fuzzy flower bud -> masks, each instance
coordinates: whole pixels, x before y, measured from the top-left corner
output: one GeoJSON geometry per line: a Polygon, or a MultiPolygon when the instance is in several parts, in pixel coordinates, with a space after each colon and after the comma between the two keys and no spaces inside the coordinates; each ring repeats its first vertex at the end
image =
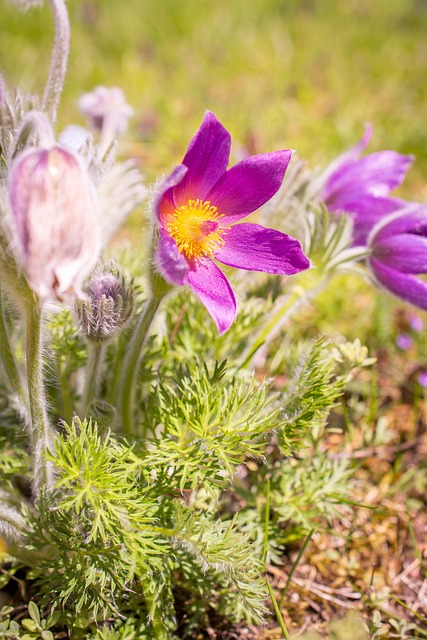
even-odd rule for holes
{"type": "Polygon", "coordinates": [[[67,292],[79,293],[83,281],[97,259],[100,244],[95,191],[88,173],[76,155],[58,146],[49,149],[33,148],[20,154],[12,164],[9,180],[9,195],[17,247],[21,253],[30,286],[42,300],[52,298],[60,300],[67,292]]]}
{"type": "Polygon", "coordinates": [[[131,282],[127,281],[115,268],[107,270],[95,272],[86,285],[84,290],[87,295],[86,299],[76,300],[76,307],[79,324],[83,334],[87,339],[98,342],[102,342],[113,339],[117,335],[127,326],[131,319],[135,308],[135,293],[131,282]]]}
{"type": "Polygon", "coordinates": [[[129,118],[133,115],[134,112],[131,106],[127,104],[123,91],[117,87],[108,88],[103,86],[99,86],[89,93],[83,94],[79,100],[78,105],[80,110],[88,119],[93,129],[101,132],[101,141],[106,146],[112,143],[117,136],[126,132],[129,118]]]}

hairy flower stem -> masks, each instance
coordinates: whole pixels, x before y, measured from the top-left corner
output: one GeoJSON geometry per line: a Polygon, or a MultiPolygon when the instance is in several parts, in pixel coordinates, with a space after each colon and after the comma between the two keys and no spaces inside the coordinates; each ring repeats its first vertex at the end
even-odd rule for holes
{"type": "Polygon", "coordinates": [[[0,501],[0,541],[4,541],[9,545],[17,544],[22,536],[25,526],[25,522],[20,512],[14,507],[4,502],[0,501]]]}
{"type": "Polygon", "coordinates": [[[37,299],[26,306],[26,353],[29,401],[30,408],[31,432],[30,436],[33,454],[34,474],[34,486],[35,494],[38,495],[43,487],[52,485],[53,475],[52,463],[46,460],[46,452],[52,451],[54,435],[47,416],[46,403],[43,381],[42,356],[42,339],[41,335],[43,310],[37,299]]]}
{"type": "Polygon", "coordinates": [[[314,286],[311,284],[305,286],[300,283],[296,284],[290,294],[279,298],[268,316],[266,324],[258,331],[251,345],[243,354],[243,361],[239,368],[245,367],[255,356],[261,348],[265,351],[268,345],[279,335],[282,328],[288,321],[299,309],[307,304],[317,296],[325,287],[329,281],[329,275],[320,280],[320,284],[317,280],[314,286]]]}
{"type": "Polygon", "coordinates": [[[126,352],[123,368],[122,382],[120,386],[121,397],[120,401],[123,429],[124,434],[130,437],[134,432],[133,423],[135,383],[143,346],[156,313],[165,295],[153,293],[152,297],[148,299],[144,308],[138,319],[126,352]]]}
{"type": "Polygon", "coordinates": [[[6,321],[4,303],[4,293],[0,286],[0,357],[2,362],[11,387],[14,392],[20,400],[23,409],[28,408],[28,402],[24,386],[22,382],[15,356],[11,346],[9,334],[6,321]]]}
{"type": "Polygon", "coordinates": [[[73,417],[73,410],[71,397],[70,390],[70,384],[69,377],[66,372],[61,371],[61,367],[59,367],[58,377],[60,382],[62,396],[61,403],[62,414],[63,418],[67,424],[70,424],[73,417]]]}
{"type": "Polygon", "coordinates": [[[96,397],[99,387],[101,376],[102,368],[105,352],[106,343],[96,342],[90,342],[88,345],[88,351],[89,355],[85,375],[85,387],[82,402],[82,414],[85,414],[91,403],[96,397]]]}
{"type": "Polygon", "coordinates": [[[61,95],[66,74],[69,50],[70,36],[70,27],[68,14],[64,0],[49,0],[50,5],[53,13],[55,29],[54,43],[49,74],[43,98],[42,108],[49,117],[53,124],[56,120],[57,110],[61,95]]]}

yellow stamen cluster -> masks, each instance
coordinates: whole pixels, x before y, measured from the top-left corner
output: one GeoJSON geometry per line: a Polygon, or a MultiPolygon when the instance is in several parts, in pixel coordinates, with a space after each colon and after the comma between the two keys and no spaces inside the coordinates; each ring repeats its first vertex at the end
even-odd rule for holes
{"type": "Polygon", "coordinates": [[[224,215],[218,213],[217,208],[211,205],[210,201],[198,200],[189,200],[187,204],[179,207],[169,216],[165,226],[165,230],[175,241],[179,252],[188,258],[195,259],[207,256],[212,256],[215,250],[224,245],[223,235],[226,228],[218,226],[218,220],[224,215]]]}

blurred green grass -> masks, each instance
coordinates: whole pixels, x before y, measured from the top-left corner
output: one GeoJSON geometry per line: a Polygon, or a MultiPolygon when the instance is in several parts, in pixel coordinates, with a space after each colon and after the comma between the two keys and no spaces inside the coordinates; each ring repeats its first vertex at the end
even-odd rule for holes
{"type": "MultiPolygon", "coordinates": [[[[212,2],[205,0],[70,0],[68,4],[72,23],[71,56],[59,125],[84,121],[75,106],[79,95],[99,84],[120,85],[137,112],[127,138],[130,152],[141,156],[149,179],[167,170],[180,159],[205,110],[213,110],[232,133],[235,143],[245,144],[252,153],[291,146],[312,163],[324,163],[360,137],[366,120],[374,124],[374,138],[369,149],[393,148],[403,153],[414,153],[418,159],[401,194],[421,201],[427,197],[427,84],[424,79],[427,62],[427,1],[419,0],[234,0],[212,2]]],[[[0,67],[8,79],[32,91],[42,90],[52,39],[52,26],[48,6],[23,13],[4,0],[0,0],[0,67]]]]}

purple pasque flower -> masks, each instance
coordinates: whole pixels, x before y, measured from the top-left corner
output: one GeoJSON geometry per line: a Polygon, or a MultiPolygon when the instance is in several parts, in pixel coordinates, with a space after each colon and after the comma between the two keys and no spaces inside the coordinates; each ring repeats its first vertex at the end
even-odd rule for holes
{"type": "Polygon", "coordinates": [[[369,257],[368,262],[373,274],[378,282],[396,296],[418,307],[427,310],[427,281],[416,276],[427,274],[427,206],[412,204],[393,214],[386,217],[373,229],[368,238],[369,257]]]}
{"type": "Polygon", "coordinates": [[[12,219],[12,226],[18,250],[22,258],[30,286],[42,301],[49,299],[59,299],[71,292],[79,294],[83,281],[97,260],[100,244],[96,195],[89,174],[77,156],[69,150],[57,146],[50,148],[31,148],[17,156],[12,165],[8,182],[12,219]]]}
{"type": "Polygon", "coordinates": [[[354,221],[353,245],[365,245],[367,237],[372,228],[385,216],[401,208],[407,204],[401,199],[389,197],[389,193],[402,183],[413,160],[413,156],[400,154],[389,150],[373,153],[360,157],[369,142],[372,134],[372,127],[367,124],[363,138],[333,162],[327,170],[325,177],[326,181],[322,193],[322,198],[330,211],[347,213],[351,215],[354,221]]]}
{"type": "Polygon", "coordinates": [[[214,319],[221,334],[229,328],[236,316],[236,300],[228,280],[213,260],[229,266],[268,273],[290,275],[306,269],[311,265],[297,240],[280,232],[251,223],[236,224],[269,200],[279,189],[292,154],[290,150],[273,152],[249,157],[227,170],[231,143],[231,136],[212,113],[208,112],[190,145],[182,162],[164,182],[154,205],[160,228],[156,260],[158,269],[167,280],[175,284],[189,285],[214,319]]]}

